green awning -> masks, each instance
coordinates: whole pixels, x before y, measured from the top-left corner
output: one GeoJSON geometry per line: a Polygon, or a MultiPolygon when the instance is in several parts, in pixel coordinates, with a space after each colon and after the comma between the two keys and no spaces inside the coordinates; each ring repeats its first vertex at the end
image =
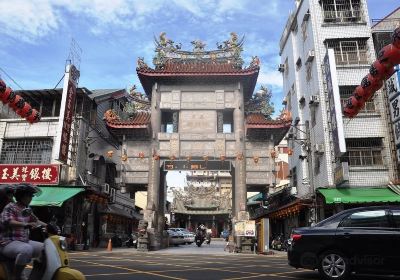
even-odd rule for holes
{"type": "Polygon", "coordinates": [[[325,198],[327,204],[340,203],[363,203],[386,202],[400,202],[400,196],[388,188],[338,188],[340,189],[334,188],[330,189],[317,189],[325,198]]]}
{"type": "Polygon", "coordinates": [[[84,191],[86,189],[82,188],[52,187],[40,187],[42,193],[38,196],[33,197],[32,201],[30,205],[31,206],[48,206],[61,207],[64,202],[65,201],[79,193],[84,191]]]}

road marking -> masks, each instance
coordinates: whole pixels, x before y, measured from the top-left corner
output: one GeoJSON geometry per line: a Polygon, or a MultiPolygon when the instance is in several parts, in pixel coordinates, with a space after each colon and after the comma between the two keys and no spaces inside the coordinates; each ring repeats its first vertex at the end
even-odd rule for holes
{"type": "MultiPolygon", "coordinates": [[[[248,276],[232,278],[224,278],[224,280],[229,280],[246,279],[258,277],[265,277],[274,276],[281,277],[292,278],[296,278],[292,276],[287,276],[283,274],[289,274],[293,273],[304,272],[308,270],[296,270],[294,271],[281,272],[275,273],[271,273],[263,274],[248,276]]],[[[300,279],[299,277],[298,279],[300,279]]]]}
{"type": "Polygon", "coordinates": [[[78,261],[91,264],[98,264],[102,266],[110,267],[119,269],[126,270],[132,272],[136,273],[135,274],[139,273],[143,274],[147,274],[157,276],[171,279],[182,280],[187,280],[184,278],[179,278],[170,276],[162,275],[155,273],[144,271],[138,270],[122,267],[112,265],[108,265],[99,263],[92,262],[81,260],[75,260],[78,261]]]}

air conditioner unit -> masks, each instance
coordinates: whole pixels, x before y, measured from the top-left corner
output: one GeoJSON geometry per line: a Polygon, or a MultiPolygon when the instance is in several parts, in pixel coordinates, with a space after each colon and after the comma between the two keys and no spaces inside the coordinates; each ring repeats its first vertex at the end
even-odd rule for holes
{"type": "Polygon", "coordinates": [[[116,197],[116,189],[112,188],[110,190],[110,194],[108,200],[109,203],[115,203],[116,197]]]}
{"type": "Polygon", "coordinates": [[[279,64],[278,69],[278,71],[282,73],[285,72],[285,65],[283,64],[279,64]]]}
{"type": "Polygon", "coordinates": [[[324,145],[325,144],[315,144],[315,153],[318,154],[323,154],[325,152],[324,145]]]}
{"type": "Polygon", "coordinates": [[[314,50],[310,50],[308,51],[307,60],[305,61],[310,62],[314,59],[315,55],[315,51],[314,50]]]}
{"type": "Polygon", "coordinates": [[[103,187],[102,188],[102,192],[108,194],[110,193],[110,185],[108,183],[104,183],[103,187]]]}
{"type": "Polygon", "coordinates": [[[317,95],[311,95],[310,98],[309,105],[318,105],[320,101],[319,100],[319,96],[317,95]]]}

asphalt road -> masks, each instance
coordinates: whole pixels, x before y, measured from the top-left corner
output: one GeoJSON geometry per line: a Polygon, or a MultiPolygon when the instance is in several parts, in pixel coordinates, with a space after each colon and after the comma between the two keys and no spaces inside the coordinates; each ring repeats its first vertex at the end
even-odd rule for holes
{"type": "MultiPolygon", "coordinates": [[[[183,245],[163,250],[145,253],[136,251],[136,249],[115,249],[111,252],[104,250],[74,252],[70,253],[71,266],[81,271],[88,280],[95,279],[110,279],[114,280],[131,279],[194,279],[204,280],[221,279],[231,280],[239,279],[320,279],[317,272],[292,268],[287,265],[286,254],[281,252],[273,255],[239,254],[224,252],[224,242],[220,241],[198,248],[194,245],[183,245]]],[[[367,280],[378,279],[378,277],[359,276],[354,279],[367,280]]],[[[383,279],[394,279],[392,278],[379,278],[383,279]]]]}

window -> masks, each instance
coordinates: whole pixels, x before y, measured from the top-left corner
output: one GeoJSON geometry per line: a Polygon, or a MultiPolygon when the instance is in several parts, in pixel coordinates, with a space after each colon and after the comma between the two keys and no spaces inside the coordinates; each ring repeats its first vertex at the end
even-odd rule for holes
{"type": "Polygon", "coordinates": [[[325,23],[341,23],[358,22],[362,21],[362,12],[360,0],[322,0],[321,2],[323,13],[325,23]]]}
{"type": "Polygon", "coordinates": [[[217,133],[232,133],[234,132],[233,121],[233,111],[220,111],[218,112],[217,113],[217,133]]]}
{"type": "Polygon", "coordinates": [[[303,21],[301,26],[302,36],[303,41],[305,41],[307,38],[307,33],[308,21],[303,21]]]}
{"type": "Polygon", "coordinates": [[[292,187],[297,188],[297,171],[295,166],[291,171],[290,173],[291,177],[291,179],[292,187]]]}
{"type": "MultiPolygon", "coordinates": [[[[339,89],[342,107],[343,108],[345,107],[348,99],[349,98],[353,95],[353,91],[355,90],[356,86],[339,86],[339,89]]],[[[372,113],[376,112],[374,99],[373,101],[373,99],[366,102],[364,108],[363,107],[360,111],[360,113],[372,113]]]]}
{"type": "Polygon", "coordinates": [[[306,81],[309,82],[312,78],[312,63],[310,62],[306,62],[306,81]]]}
{"type": "Polygon", "coordinates": [[[352,39],[348,40],[327,40],[327,47],[334,49],[335,58],[337,66],[347,65],[351,65],[368,64],[368,56],[367,39],[352,39]]]}
{"type": "Polygon", "coordinates": [[[289,73],[288,60],[288,58],[286,58],[284,64],[284,69],[286,78],[287,77],[289,73]]]}
{"type": "Polygon", "coordinates": [[[52,140],[48,139],[4,139],[3,141],[0,162],[4,164],[47,164],[51,163],[52,140]]]}
{"type": "Polygon", "coordinates": [[[396,229],[397,228],[400,228],[400,210],[392,210],[392,214],[393,220],[395,224],[396,229]]]}
{"type": "Polygon", "coordinates": [[[387,216],[385,210],[374,210],[372,211],[368,211],[358,212],[354,213],[347,217],[340,223],[339,227],[390,227],[390,224],[387,216]]]}
{"type": "Polygon", "coordinates": [[[162,111],[161,122],[161,132],[168,133],[174,133],[178,132],[179,116],[178,112],[176,111],[164,111],[163,113],[162,111]]]}
{"type": "Polygon", "coordinates": [[[300,69],[302,65],[302,61],[300,57],[299,57],[297,61],[296,62],[296,69],[299,70],[300,69]]]}
{"type": "Polygon", "coordinates": [[[348,160],[349,166],[372,166],[383,165],[383,158],[382,154],[383,146],[381,138],[362,138],[360,139],[346,139],[347,153],[348,160]]]}

